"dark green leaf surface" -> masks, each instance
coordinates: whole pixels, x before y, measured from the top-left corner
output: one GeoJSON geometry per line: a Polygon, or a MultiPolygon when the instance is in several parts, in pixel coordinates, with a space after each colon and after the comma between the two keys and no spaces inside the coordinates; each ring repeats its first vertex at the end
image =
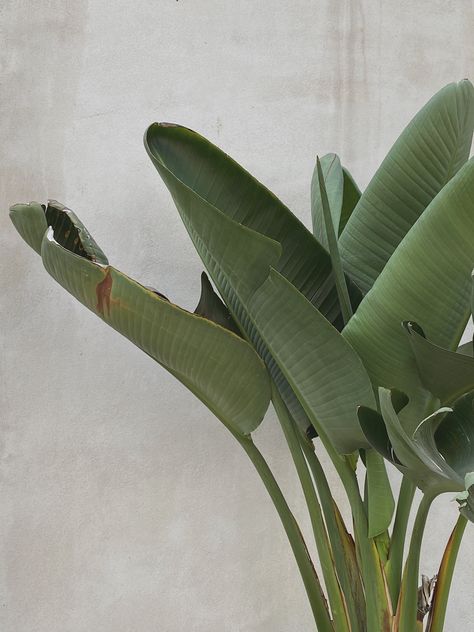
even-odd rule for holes
{"type": "MultiPolygon", "coordinates": [[[[303,430],[307,430],[310,422],[256,331],[243,307],[242,296],[261,284],[266,277],[270,265],[276,268],[287,278],[330,320],[342,327],[342,322],[329,255],[285,206],[270,192],[232,159],[197,133],[176,125],[155,123],[146,131],[145,146],[151,159],[169,190],[192,240],[212,279],[239,326],[263,358],[291,415],[303,430]],[[253,267],[250,282],[247,265],[246,281],[242,280],[242,265],[251,262],[253,267]],[[234,226],[239,226],[244,230],[236,231],[234,226]]],[[[349,292],[354,305],[360,300],[360,292],[352,285],[349,292]]]]}
{"type": "Polygon", "coordinates": [[[365,293],[370,289],[387,262],[409,230],[446,183],[451,179],[467,160],[471,146],[474,123],[474,88],[467,79],[455,84],[449,84],[437,93],[420,111],[404,130],[391,149],[362,195],[339,240],[342,257],[346,271],[365,293]]]}
{"type": "Polygon", "coordinates": [[[425,338],[423,331],[416,323],[407,322],[404,323],[416,360],[421,381],[425,387],[445,404],[450,403],[468,391],[474,389],[474,358],[458,353],[444,349],[432,343],[425,338]]]}
{"type": "Polygon", "coordinates": [[[194,313],[214,322],[240,336],[240,332],[228,309],[216,293],[213,288],[206,274],[203,272],[201,276],[201,293],[199,301],[194,313]]]}
{"type": "Polygon", "coordinates": [[[398,389],[407,393],[411,402],[401,413],[408,423],[407,430],[412,432],[424,417],[432,411],[432,397],[421,383],[409,339],[400,323],[407,320],[419,323],[432,343],[449,350],[456,350],[470,313],[471,271],[474,266],[474,161],[470,160],[436,197],[400,245],[342,333],[362,359],[375,385],[398,389]]]}
{"type": "Polygon", "coordinates": [[[357,409],[358,405],[375,406],[374,394],[367,374],[358,356],[335,328],[283,277],[276,270],[271,270],[269,277],[246,304],[249,313],[267,347],[296,394],[319,434],[326,434],[338,451],[347,454],[367,444],[357,419],[357,409]]]}

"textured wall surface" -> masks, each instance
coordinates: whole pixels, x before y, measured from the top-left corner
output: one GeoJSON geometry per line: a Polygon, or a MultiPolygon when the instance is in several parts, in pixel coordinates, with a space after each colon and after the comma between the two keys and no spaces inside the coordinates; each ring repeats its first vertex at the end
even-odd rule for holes
{"type": "MultiPolygon", "coordinates": [[[[438,88],[450,81],[474,75],[473,6],[471,0],[426,0],[390,2],[371,0],[235,0],[147,0],[103,2],[96,0],[4,0],[0,9],[1,48],[0,311],[1,376],[0,385],[0,629],[4,632],[291,632],[312,631],[310,612],[283,531],[256,475],[231,437],[198,401],[161,368],[76,303],[46,275],[37,256],[22,243],[7,219],[6,208],[13,202],[57,198],[75,209],[117,267],[158,288],[184,307],[195,307],[201,266],[170,199],[142,147],[142,132],[152,120],[175,121],[196,129],[224,148],[271,188],[305,221],[309,222],[309,185],[316,152],[337,151],[363,187],[408,119],[438,88]]],[[[447,630],[471,630],[474,593],[474,527],[467,530],[457,574],[447,630]]],[[[270,413],[256,437],[306,527],[304,509],[282,437],[270,413]]],[[[422,567],[427,574],[434,574],[441,549],[456,517],[456,508],[444,496],[432,509],[422,567]]]]}

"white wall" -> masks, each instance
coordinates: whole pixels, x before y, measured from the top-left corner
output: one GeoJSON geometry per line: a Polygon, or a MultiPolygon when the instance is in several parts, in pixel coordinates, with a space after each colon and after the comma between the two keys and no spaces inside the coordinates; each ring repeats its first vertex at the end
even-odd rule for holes
{"type": "MultiPolygon", "coordinates": [[[[363,187],[408,119],[442,84],[474,74],[473,6],[471,0],[427,0],[388,2],[369,0],[236,0],[36,1],[4,0],[0,9],[1,123],[1,373],[0,627],[3,632],[183,632],[302,632],[313,629],[303,590],[280,525],[256,475],[234,441],[202,405],[161,368],[76,303],[46,275],[37,256],[22,243],[7,219],[6,208],[14,202],[55,197],[76,210],[116,266],[189,308],[196,304],[201,266],[170,199],[142,147],[143,130],[154,120],[175,121],[196,129],[224,148],[272,189],[305,221],[309,222],[309,184],[316,152],[337,151],[363,187]]],[[[447,629],[472,629],[474,529],[468,528],[457,573],[447,629]]],[[[305,515],[287,452],[272,414],[255,435],[300,517],[305,515]]],[[[423,571],[432,574],[458,510],[445,496],[433,509],[423,561],[423,571]]]]}

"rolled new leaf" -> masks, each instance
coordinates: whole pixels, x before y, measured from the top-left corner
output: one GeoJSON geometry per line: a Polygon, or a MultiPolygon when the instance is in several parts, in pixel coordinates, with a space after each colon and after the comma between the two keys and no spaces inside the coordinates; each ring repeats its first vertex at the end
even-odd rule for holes
{"type": "MultiPolygon", "coordinates": [[[[348,171],[343,167],[337,154],[330,153],[323,156],[320,160],[334,227],[337,237],[340,236],[350,216],[361,196],[361,192],[348,171]]],[[[326,234],[323,208],[320,190],[320,186],[317,165],[314,170],[311,185],[311,206],[313,233],[320,243],[329,251],[329,246],[326,234]]]]}
{"type": "MultiPolygon", "coordinates": [[[[369,290],[407,233],[431,202],[468,159],[474,127],[474,88],[468,80],[446,86],[433,96],[408,125],[393,146],[363,193],[339,240],[341,255],[346,271],[365,293],[369,290]]],[[[407,313],[405,319],[413,317],[407,313]]]]}
{"type": "MultiPolygon", "coordinates": [[[[79,254],[59,245],[54,227],[48,227],[42,238],[41,255],[45,267],[52,277],[84,305],[143,350],[176,377],[191,391],[236,435],[248,435],[259,425],[268,407],[270,396],[270,383],[264,364],[249,344],[233,333],[209,320],[183,310],[109,265],[92,260],[97,254],[97,246],[88,239],[72,245],[79,254]]],[[[15,205],[12,210],[15,225],[20,228],[21,234],[27,234],[30,242],[37,244],[39,240],[28,227],[28,217],[33,213],[35,228],[42,229],[37,205],[15,205]]],[[[61,234],[63,223],[58,216],[57,230],[61,234]]]]}

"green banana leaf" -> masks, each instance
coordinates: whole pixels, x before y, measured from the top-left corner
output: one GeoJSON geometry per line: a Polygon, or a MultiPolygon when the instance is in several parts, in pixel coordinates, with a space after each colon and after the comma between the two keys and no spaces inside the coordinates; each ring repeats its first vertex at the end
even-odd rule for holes
{"type": "Polygon", "coordinates": [[[327,436],[340,453],[348,454],[361,446],[368,446],[357,419],[357,409],[358,405],[375,406],[375,398],[369,378],[358,356],[340,334],[294,286],[272,268],[267,279],[246,302],[246,308],[264,342],[291,386],[319,434],[327,436]]]}
{"type": "Polygon", "coordinates": [[[431,394],[422,385],[409,340],[401,324],[405,320],[418,322],[433,343],[449,350],[456,349],[470,314],[471,272],[474,266],[474,160],[469,160],[436,197],[403,240],[343,331],[343,335],[360,356],[375,385],[398,389],[406,393],[411,401],[401,413],[408,425],[407,429],[410,434],[425,416],[433,410],[434,403],[431,394]]]}
{"type": "MultiPolygon", "coordinates": [[[[268,266],[274,266],[300,290],[337,328],[343,325],[329,255],[300,222],[276,197],[227,155],[197,133],[181,126],[164,123],[154,123],[145,134],[145,147],[152,161],[170,192],[193,242],[209,274],[246,338],[251,341],[263,359],[291,415],[303,431],[307,431],[310,423],[297,399],[249,319],[238,295],[245,290],[239,275],[240,259],[250,259],[260,271],[253,280],[258,286],[268,274],[268,266]],[[228,229],[232,222],[246,228],[247,232],[239,232],[240,245],[237,256],[225,272],[215,264],[215,252],[225,252],[229,247],[236,251],[236,243],[229,243],[233,238],[228,229]]],[[[353,284],[349,283],[349,291],[354,308],[358,303],[362,294],[353,284]]]]}
{"type": "Polygon", "coordinates": [[[444,404],[449,404],[466,392],[474,389],[474,358],[455,352],[444,349],[427,340],[421,327],[414,322],[405,322],[404,326],[409,335],[411,346],[416,360],[419,373],[422,384],[444,404]]]}
{"type": "MultiPolygon", "coordinates": [[[[360,198],[361,192],[347,169],[343,167],[337,154],[330,153],[323,156],[320,160],[325,182],[326,189],[336,235],[340,236],[353,210],[360,198]]],[[[317,167],[315,165],[311,185],[311,206],[313,229],[313,233],[320,243],[329,251],[329,246],[326,234],[324,216],[320,191],[320,187],[317,167]]]]}
{"type": "Polygon", "coordinates": [[[54,279],[90,310],[148,354],[177,378],[192,392],[236,435],[246,436],[258,427],[267,409],[270,398],[270,381],[263,362],[248,343],[230,331],[200,316],[185,311],[150,289],[146,288],[106,263],[105,255],[102,263],[97,260],[98,247],[72,213],[60,205],[51,202],[46,208],[34,203],[30,205],[15,205],[11,210],[12,221],[20,233],[30,245],[39,245],[40,232],[43,236],[40,253],[45,267],[54,279]],[[69,220],[71,220],[76,236],[71,240],[69,220]],[[40,222],[40,209],[46,222],[40,222]],[[60,244],[70,245],[72,250],[60,244]],[[80,240],[85,233],[86,240],[80,240]]]}
{"type": "Polygon", "coordinates": [[[350,217],[339,240],[342,258],[346,271],[365,293],[370,289],[401,241],[429,204],[468,159],[474,126],[474,88],[468,80],[446,85],[428,102],[408,125],[393,146],[375,174],[350,217]]]}

